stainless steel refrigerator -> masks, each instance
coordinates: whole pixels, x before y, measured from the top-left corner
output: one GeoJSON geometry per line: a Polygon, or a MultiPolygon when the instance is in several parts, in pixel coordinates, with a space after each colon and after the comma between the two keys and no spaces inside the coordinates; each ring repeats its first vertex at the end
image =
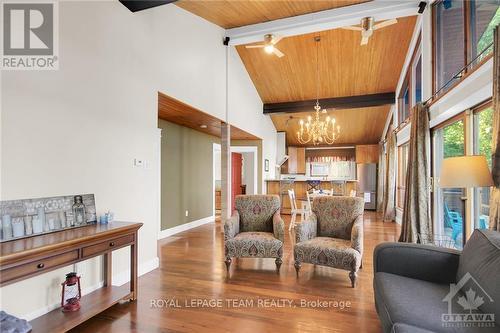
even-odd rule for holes
{"type": "Polygon", "coordinates": [[[357,190],[358,196],[363,197],[365,201],[365,209],[372,210],[376,210],[376,203],[377,197],[376,193],[377,187],[377,163],[367,163],[365,164],[357,164],[357,190]]]}

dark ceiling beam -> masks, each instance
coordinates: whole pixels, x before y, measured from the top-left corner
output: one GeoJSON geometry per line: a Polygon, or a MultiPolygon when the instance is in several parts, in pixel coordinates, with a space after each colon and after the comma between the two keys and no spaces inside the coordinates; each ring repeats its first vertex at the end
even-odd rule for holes
{"type": "MultiPolygon", "coordinates": [[[[346,109],[372,107],[386,105],[395,103],[395,95],[394,91],[389,93],[383,93],[364,95],[343,97],[327,98],[321,99],[319,100],[320,106],[324,109],[336,108],[339,109],[346,109]]],[[[263,114],[286,113],[295,113],[300,112],[313,111],[313,108],[316,103],[316,100],[308,100],[304,101],[289,102],[277,103],[265,103],[263,106],[263,114]]]]}
{"type": "Polygon", "coordinates": [[[177,1],[178,0],[119,0],[120,2],[132,12],[135,12],[167,4],[177,1]]]}

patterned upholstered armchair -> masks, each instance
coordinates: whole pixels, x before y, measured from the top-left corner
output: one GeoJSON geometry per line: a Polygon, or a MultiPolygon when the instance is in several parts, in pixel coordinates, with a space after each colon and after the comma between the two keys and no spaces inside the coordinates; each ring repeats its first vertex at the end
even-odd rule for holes
{"type": "Polygon", "coordinates": [[[312,213],[308,219],[296,226],[296,244],[294,248],[295,268],[298,276],[302,261],[303,262],[348,270],[352,286],[355,286],[357,272],[361,266],[363,250],[363,223],[364,199],[355,197],[316,197],[312,205],[312,213]]]}
{"type": "Polygon", "coordinates": [[[232,257],[271,258],[276,258],[275,262],[278,272],[282,263],[284,235],[284,223],[280,216],[280,200],[278,195],[238,195],[235,200],[235,210],[231,218],[226,221],[224,225],[225,255],[225,261],[228,271],[231,264],[232,257]]]}

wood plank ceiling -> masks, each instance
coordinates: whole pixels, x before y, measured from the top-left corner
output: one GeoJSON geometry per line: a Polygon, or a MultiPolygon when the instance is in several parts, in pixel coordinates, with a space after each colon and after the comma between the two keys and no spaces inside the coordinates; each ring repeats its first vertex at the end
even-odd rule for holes
{"type": "MultiPolygon", "coordinates": [[[[221,126],[222,120],[201,111],[176,99],[159,92],[158,95],[158,118],[211,135],[217,137],[221,137],[221,126]]],[[[231,126],[231,139],[236,140],[259,140],[259,138],[234,126],[231,126]]]]}
{"type": "MultiPolygon", "coordinates": [[[[399,19],[397,24],[375,31],[367,46],[360,46],[360,33],[356,31],[338,29],[285,38],[276,46],[286,55],[281,58],[268,55],[260,49],[246,49],[243,45],[236,48],[260,96],[264,103],[274,103],[315,99],[317,94],[316,69],[316,53],[314,37],[319,35],[322,39],[319,43],[319,66],[320,70],[319,91],[319,98],[354,96],[391,92],[395,91],[414,28],[416,20],[414,16],[399,19]]],[[[389,106],[335,111],[337,124],[341,126],[343,134],[337,144],[369,144],[378,142],[382,134],[389,106]]],[[[287,144],[298,145],[296,139],[297,119],[289,120],[290,114],[278,114],[271,117],[277,130],[287,132],[287,144]],[[288,119],[289,127],[282,127],[288,119]]],[[[299,114],[293,114],[296,119],[299,114]]],[[[311,104],[311,115],[313,109],[311,104]]]]}
{"type": "MultiPolygon", "coordinates": [[[[281,58],[267,54],[261,49],[246,49],[243,44],[236,48],[264,104],[310,100],[317,98],[316,49],[315,36],[320,36],[319,49],[319,98],[345,97],[394,92],[397,84],[416,23],[416,16],[398,18],[398,23],[375,31],[366,46],[360,46],[361,35],[359,31],[337,29],[283,38],[276,46],[286,55],[281,58]]],[[[281,1],[179,0],[177,5],[224,28],[231,28],[360,3],[367,1],[305,1],[285,0],[281,1]]],[[[379,142],[390,106],[379,106],[357,109],[328,111],[335,115],[343,133],[337,144],[366,144],[379,142]]],[[[281,114],[271,115],[274,124],[278,131],[287,131],[287,141],[289,145],[297,145],[296,136],[299,114],[281,114]]]]}
{"type": "MultiPolygon", "coordinates": [[[[390,105],[355,109],[333,110],[328,110],[327,114],[320,114],[324,118],[328,115],[336,119],[336,124],[341,125],[341,132],[339,138],[333,145],[370,144],[374,144],[379,142],[381,137],[387,116],[390,109],[390,105]]],[[[301,118],[305,120],[307,116],[313,114],[310,112],[302,112],[304,113],[282,114],[271,115],[271,118],[278,132],[279,131],[286,132],[287,142],[288,146],[303,146],[298,142],[296,134],[299,129],[299,121],[301,118]]]]}
{"type": "Polygon", "coordinates": [[[326,98],[361,95],[388,92],[394,92],[408,48],[414,28],[416,20],[415,16],[399,18],[397,24],[375,31],[368,44],[364,46],[360,45],[361,35],[359,31],[336,29],[286,38],[282,39],[276,46],[286,55],[281,58],[267,54],[261,49],[247,49],[243,46],[237,46],[238,52],[263,102],[270,103],[307,100],[316,98],[317,77],[316,64],[316,48],[314,36],[320,36],[319,49],[319,98],[326,98]]]}
{"type": "Polygon", "coordinates": [[[282,18],[294,16],[347,6],[367,2],[369,0],[311,0],[307,1],[301,0],[282,0],[278,1],[260,0],[243,1],[239,0],[179,0],[176,5],[226,29],[270,21],[282,18]]]}

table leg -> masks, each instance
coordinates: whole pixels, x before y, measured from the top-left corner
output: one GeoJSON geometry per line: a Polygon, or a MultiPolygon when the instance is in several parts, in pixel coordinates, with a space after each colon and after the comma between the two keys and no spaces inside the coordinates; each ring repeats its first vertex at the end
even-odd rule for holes
{"type": "Polygon", "coordinates": [[[137,231],[135,234],[135,240],[131,247],[130,256],[131,254],[130,270],[131,274],[130,279],[130,286],[131,296],[130,300],[134,302],[137,298],[137,289],[138,269],[137,252],[138,242],[137,231]]]}
{"type": "Polygon", "coordinates": [[[104,286],[111,286],[112,284],[112,252],[108,252],[103,255],[104,271],[104,286]]]}

